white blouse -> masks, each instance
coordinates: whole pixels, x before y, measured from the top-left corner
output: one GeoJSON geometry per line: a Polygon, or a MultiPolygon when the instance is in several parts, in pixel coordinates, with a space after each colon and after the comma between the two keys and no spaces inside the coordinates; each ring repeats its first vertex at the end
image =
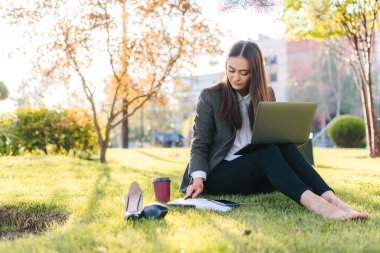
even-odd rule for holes
{"type": "Polygon", "coordinates": [[[242,116],[242,128],[237,130],[235,139],[233,145],[224,159],[228,161],[234,160],[236,158],[242,156],[240,155],[234,155],[234,152],[235,153],[247,145],[251,142],[252,130],[250,127],[249,114],[248,110],[251,99],[249,94],[243,97],[238,93],[238,96],[240,109],[242,116]]]}

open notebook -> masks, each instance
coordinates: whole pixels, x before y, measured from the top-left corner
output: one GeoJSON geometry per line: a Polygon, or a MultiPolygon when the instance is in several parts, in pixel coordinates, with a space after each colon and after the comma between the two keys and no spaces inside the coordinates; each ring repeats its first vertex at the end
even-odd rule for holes
{"type": "Polygon", "coordinates": [[[193,198],[187,199],[182,198],[166,203],[169,205],[187,206],[194,207],[199,210],[207,209],[215,211],[227,212],[227,211],[231,210],[231,207],[221,204],[223,203],[218,203],[217,201],[209,200],[202,198],[197,198],[191,199],[193,198]]]}

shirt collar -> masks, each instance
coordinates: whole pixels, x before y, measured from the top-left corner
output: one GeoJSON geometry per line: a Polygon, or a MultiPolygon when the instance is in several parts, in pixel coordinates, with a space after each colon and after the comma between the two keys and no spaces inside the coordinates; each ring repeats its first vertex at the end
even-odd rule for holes
{"type": "Polygon", "coordinates": [[[240,104],[244,102],[247,106],[250,104],[251,100],[250,94],[245,95],[244,97],[240,95],[241,94],[237,92],[238,98],[238,100],[240,104]]]}

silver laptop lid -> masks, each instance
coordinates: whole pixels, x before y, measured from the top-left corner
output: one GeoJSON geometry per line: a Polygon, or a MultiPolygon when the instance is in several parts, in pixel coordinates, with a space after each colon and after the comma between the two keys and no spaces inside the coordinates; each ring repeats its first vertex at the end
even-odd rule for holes
{"type": "Polygon", "coordinates": [[[313,121],[318,103],[308,102],[260,102],[256,114],[251,143],[254,144],[278,144],[287,143],[302,144],[306,142],[312,129],[313,121]]]}

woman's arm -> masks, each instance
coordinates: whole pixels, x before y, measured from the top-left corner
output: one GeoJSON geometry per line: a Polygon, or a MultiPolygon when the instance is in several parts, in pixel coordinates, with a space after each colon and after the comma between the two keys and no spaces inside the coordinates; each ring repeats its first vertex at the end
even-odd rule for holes
{"type": "Polygon", "coordinates": [[[204,89],[201,93],[197,104],[196,111],[196,115],[193,130],[193,140],[191,146],[190,158],[189,167],[189,175],[196,171],[204,171],[207,175],[209,171],[209,154],[210,150],[213,140],[213,135],[215,127],[214,114],[212,99],[208,89],[204,89]]]}
{"type": "Polygon", "coordinates": [[[193,184],[187,188],[187,196],[197,197],[204,189],[203,182],[206,178],[209,170],[209,156],[210,148],[212,144],[213,137],[213,133],[215,126],[213,107],[212,99],[208,90],[209,89],[203,89],[201,93],[197,105],[196,110],[196,114],[193,131],[194,130],[193,140],[191,147],[189,169],[189,175],[193,176],[193,184]]]}

